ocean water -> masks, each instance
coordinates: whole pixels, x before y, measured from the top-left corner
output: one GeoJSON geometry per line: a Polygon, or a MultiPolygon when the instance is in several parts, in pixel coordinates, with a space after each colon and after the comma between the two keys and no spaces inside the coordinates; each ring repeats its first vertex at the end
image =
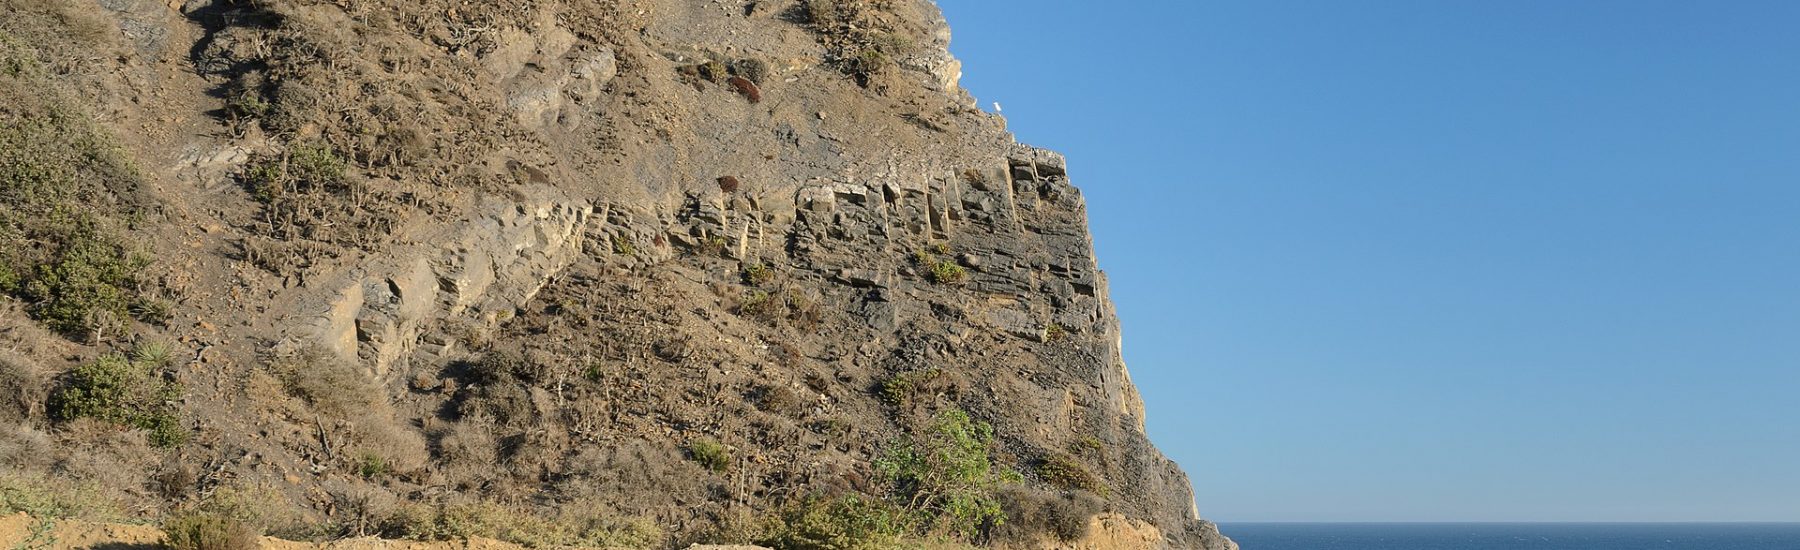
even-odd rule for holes
{"type": "Polygon", "coordinates": [[[1292,523],[1241,523],[1219,525],[1225,534],[1237,541],[1244,550],[1800,550],[1800,523],[1715,524],[1693,523],[1634,524],[1600,523],[1428,523],[1424,524],[1292,523]]]}

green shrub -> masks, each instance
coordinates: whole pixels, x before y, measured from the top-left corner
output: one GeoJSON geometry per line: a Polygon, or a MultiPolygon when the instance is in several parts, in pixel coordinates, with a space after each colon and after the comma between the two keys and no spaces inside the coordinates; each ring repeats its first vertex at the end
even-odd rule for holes
{"type": "Polygon", "coordinates": [[[929,249],[920,249],[915,251],[913,255],[913,261],[918,265],[926,270],[926,276],[931,282],[939,284],[952,284],[959,283],[967,279],[968,275],[967,270],[952,259],[940,258],[949,254],[948,246],[942,243],[936,243],[929,249]]]}
{"type": "Polygon", "coordinates": [[[122,519],[125,514],[123,507],[117,502],[105,497],[92,485],[79,485],[65,478],[29,476],[15,473],[0,473],[0,514],[27,513],[36,517],[53,518],[68,518],[75,517],[99,520],[111,520],[122,519]]]}
{"type": "Polygon", "coordinates": [[[157,322],[167,307],[157,305],[139,292],[142,283],[139,278],[152,261],[146,256],[133,251],[108,235],[91,215],[62,213],[51,227],[53,239],[59,241],[60,249],[48,263],[39,266],[20,287],[20,295],[32,304],[31,312],[55,330],[76,335],[115,333],[122,332],[124,322],[135,317],[157,322]]]}
{"type": "Polygon", "coordinates": [[[748,291],[740,303],[738,308],[741,315],[767,321],[775,321],[784,315],[785,303],[780,299],[772,295],[767,291],[759,289],[748,291]]]}
{"type": "Polygon", "coordinates": [[[697,71],[699,76],[715,83],[724,81],[729,75],[728,69],[722,61],[714,60],[710,60],[697,66],[697,71]]]}
{"type": "Polygon", "coordinates": [[[173,550],[253,550],[258,548],[261,534],[247,523],[222,515],[195,512],[178,515],[164,522],[162,527],[165,534],[164,545],[173,550]]]}
{"type": "Polygon", "coordinates": [[[122,333],[132,317],[151,322],[166,321],[167,305],[151,297],[149,279],[142,274],[152,261],[135,244],[114,232],[131,216],[142,180],[120,150],[94,126],[91,119],[56,94],[59,89],[32,72],[0,75],[0,241],[14,246],[0,247],[0,292],[24,300],[31,316],[72,337],[103,337],[122,333]]]}
{"type": "Polygon", "coordinates": [[[250,164],[244,173],[243,178],[255,197],[264,202],[272,202],[289,195],[319,192],[336,193],[348,190],[347,162],[330,147],[322,143],[303,142],[294,144],[281,156],[266,156],[250,164]]]}
{"type": "Polygon", "coordinates": [[[932,282],[940,284],[950,284],[959,283],[967,279],[967,274],[966,269],[952,261],[948,260],[943,260],[934,264],[931,271],[930,278],[932,282]]]}
{"type": "Polygon", "coordinates": [[[147,431],[151,443],[160,447],[176,447],[186,441],[187,431],[181,426],[177,405],[183,391],[180,385],[163,379],[158,366],[137,362],[121,354],[110,354],[79,366],[68,375],[66,382],[51,394],[50,411],[54,419],[61,421],[88,418],[136,427],[147,431]]]}
{"type": "Polygon", "coordinates": [[[780,512],[776,526],[758,544],[784,550],[857,550],[894,548],[902,537],[914,530],[914,519],[911,513],[890,503],[860,495],[846,495],[835,498],[811,497],[789,505],[780,512]]]}
{"type": "Polygon", "coordinates": [[[934,367],[922,370],[899,373],[889,377],[878,384],[877,395],[881,401],[891,406],[903,408],[911,404],[919,393],[939,388],[950,382],[950,373],[940,368],[934,367]]]}
{"type": "Polygon", "coordinates": [[[386,458],[378,454],[372,453],[363,453],[359,459],[357,465],[357,470],[360,476],[366,479],[373,479],[387,475],[392,470],[386,458]]]}
{"type": "Polygon", "coordinates": [[[636,256],[638,252],[635,246],[630,239],[623,235],[616,235],[612,237],[611,242],[614,253],[625,256],[636,256]]]}
{"type": "Polygon", "coordinates": [[[1109,492],[1099,478],[1075,458],[1060,454],[1053,454],[1040,461],[1036,468],[1038,474],[1047,484],[1067,490],[1078,490],[1101,494],[1109,492]]]}
{"type": "Polygon", "coordinates": [[[687,448],[690,458],[709,470],[717,472],[724,472],[729,468],[732,460],[731,451],[724,445],[715,440],[708,438],[702,438],[690,442],[687,448]]]}
{"type": "Polygon", "coordinates": [[[745,283],[752,285],[762,285],[772,281],[774,278],[775,273],[773,268],[765,264],[758,263],[745,265],[741,271],[741,275],[745,283]]]}
{"type": "Polygon", "coordinates": [[[1104,451],[1104,447],[1102,441],[1096,436],[1089,434],[1084,434],[1078,438],[1072,445],[1076,452],[1098,454],[1104,451]]]}
{"type": "Polygon", "coordinates": [[[848,60],[848,67],[852,73],[865,77],[882,73],[890,69],[895,64],[890,56],[881,50],[871,47],[862,50],[848,60]]]}
{"type": "Polygon", "coordinates": [[[910,53],[916,50],[916,44],[912,38],[906,35],[898,33],[877,31],[868,36],[867,41],[873,49],[889,55],[902,56],[910,53]]]}
{"type": "Polygon", "coordinates": [[[974,420],[964,411],[951,409],[937,414],[923,436],[899,443],[875,464],[877,470],[894,483],[900,497],[919,513],[929,518],[934,529],[973,539],[987,529],[1004,522],[1005,516],[995,495],[1002,483],[1001,469],[995,467],[989,451],[994,435],[990,424],[974,420]]]}

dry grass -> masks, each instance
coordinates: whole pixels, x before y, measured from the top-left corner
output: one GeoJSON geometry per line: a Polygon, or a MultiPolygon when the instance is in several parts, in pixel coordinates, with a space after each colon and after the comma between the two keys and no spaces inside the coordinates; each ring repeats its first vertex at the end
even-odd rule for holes
{"type": "Polygon", "coordinates": [[[1087,536],[1091,528],[1090,519],[1103,509],[1104,502],[1090,494],[1074,493],[1048,493],[1014,485],[1003,489],[999,495],[1008,520],[995,529],[993,535],[996,540],[1021,543],[1032,542],[1046,538],[1063,542],[1075,541],[1087,536]]]}
{"type": "Polygon", "coordinates": [[[162,528],[165,533],[164,545],[171,550],[254,550],[259,547],[261,533],[251,525],[228,516],[198,512],[191,512],[174,516],[163,523],[162,528]]]}
{"type": "Polygon", "coordinates": [[[0,356],[0,425],[23,422],[28,419],[40,416],[45,398],[45,381],[39,372],[22,361],[6,359],[0,356]]]}
{"type": "Polygon", "coordinates": [[[345,471],[367,476],[412,471],[424,467],[429,459],[423,435],[398,423],[384,393],[364,374],[355,367],[321,350],[307,349],[288,356],[275,358],[270,367],[292,395],[305,400],[321,418],[315,421],[315,428],[319,433],[320,443],[345,471]]]}

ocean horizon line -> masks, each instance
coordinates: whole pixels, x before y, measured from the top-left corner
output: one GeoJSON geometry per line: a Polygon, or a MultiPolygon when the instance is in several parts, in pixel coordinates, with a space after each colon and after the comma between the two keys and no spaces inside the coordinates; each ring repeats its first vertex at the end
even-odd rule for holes
{"type": "Polygon", "coordinates": [[[1666,521],[1616,521],[1610,520],[1596,521],[1574,520],[1456,520],[1394,521],[1390,520],[1368,521],[1348,521],[1280,520],[1264,521],[1260,520],[1246,521],[1215,520],[1214,523],[1222,525],[1419,525],[1800,525],[1800,520],[1688,520],[1666,521]]]}

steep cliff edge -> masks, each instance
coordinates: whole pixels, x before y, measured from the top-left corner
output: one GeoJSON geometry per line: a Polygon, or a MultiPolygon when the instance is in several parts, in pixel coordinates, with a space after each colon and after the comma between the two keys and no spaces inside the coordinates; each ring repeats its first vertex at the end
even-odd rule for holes
{"type": "Polygon", "coordinates": [[[0,509],[114,521],[206,516],[301,540],[373,535],[426,540],[478,536],[535,546],[675,547],[697,542],[756,543],[779,548],[846,548],[928,544],[1032,548],[1236,548],[1195,513],[1188,478],[1146,439],[1142,405],[1119,354],[1119,329],[1087,231],[1084,202],[1060,154],[1016,144],[998,117],[981,112],[960,88],[944,20],[928,0],[570,0],[485,2],[354,0],[0,0],[0,117],[0,235],[20,244],[0,254],[0,386],[16,398],[0,403],[0,509]]]}

